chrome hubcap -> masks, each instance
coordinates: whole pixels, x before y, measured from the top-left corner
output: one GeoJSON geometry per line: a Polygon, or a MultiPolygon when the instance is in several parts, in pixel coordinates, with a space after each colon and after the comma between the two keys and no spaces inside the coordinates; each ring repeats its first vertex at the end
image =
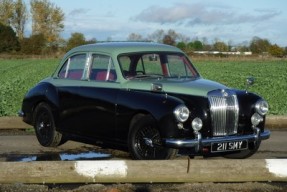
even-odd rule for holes
{"type": "Polygon", "coordinates": [[[152,139],[148,138],[143,138],[145,142],[146,145],[152,147],[154,147],[152,139]]]}

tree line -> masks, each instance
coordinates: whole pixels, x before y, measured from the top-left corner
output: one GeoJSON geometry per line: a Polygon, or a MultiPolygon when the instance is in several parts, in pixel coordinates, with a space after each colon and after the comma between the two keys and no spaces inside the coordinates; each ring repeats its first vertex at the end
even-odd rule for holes
{"type": "Polygon", "coordinates": [[[135,41],[143,41],[141,40],[153,41],[171,45],[176,46],[186,52],[191,53],[195,51],[208,51],[229,52],[233,51],[235,52],[239,51],[240,52],[251,52],[254,54],[268,54],[277,57],[282,57],[287,55],[287,47],[283,48],[276,44],[272,44],[268,39],[261,38],[256,36],[252,38],[248,44],[234,46],[231,41],[227,43],[216,38],[213,43],[209,43],[206,37],[202,38],[201,40],[197,38],[190,40],[190,38],[171,29],[167,31],[161,30],[157,30],[151,34],[146,37],[136,33],[132,33],[128,36],[128,40],[135,41]]]}
{"type": "MultiPolygon", "coordinates": [[[[54,54],[60,52],[64,52],[76,46],[86,44],[98,42],[94,37],[94,39],[86,40],[84,34],[76,32],[71,34],[70,38],[66,40],[61,38],[60,34],[64,29],[64,18],[65,16],[63,10],[48,0],[30,0],[30,14],[28,11],[27,6],[23,0],[0,0],[0,53],[42,54],[54,54]],[[29,18],[32,22],[32,32],[29,37],[25,37],[24,32],[29,18]]],[[[153,41],[176,46],[186,52],[191,53],[195,51],[217,51],[221,52],[236,51],[244,52],[249,51],[255,54],[267,54],[278,57],[282,57],[287,55],[287,48],[282,48],[276,44],[272,44],[268,39],[257,37],[253,37],[248,44],[234,46],[231,41],[227,43],[218,39],[214,39],[213,43],[208,43],[207,37],[200,39],[196,38],[190,39],[190,38],[171,29],[167,31],[159,29],[144,37],[140,34],[136,33],[130,33],[127,38],[127,41],[153,41]]],[[[109,42],[111,39],[107,39],[109,42]]]]}
{"type": "Polygon", "coordinates": [[[63,41],[59,34],[64,30],[64,13],[61,8],[52,3],[47,0],[30,0],[30,15],[28,11],[27,6],[23,0],[0,0],[0,52],[20,52],[26,54],[41,54],[45,52],[56,52],[60,45],[63,41]],[[28,37],[24,37],[24,33],[25,29],[28,19],[31,19],[32,23],[32,34],[28,37]]]}

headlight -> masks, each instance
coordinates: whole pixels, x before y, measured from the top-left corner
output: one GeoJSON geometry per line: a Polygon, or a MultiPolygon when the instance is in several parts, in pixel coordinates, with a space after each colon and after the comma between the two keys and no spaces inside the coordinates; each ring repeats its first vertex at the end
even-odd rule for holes
{"type": "Polygon", "coordinates": [[[192,121],[192,127],[195,132],[198,132],[200,129],[201,131],[201,129],[203,125],[203,123],[201,119],[197,117],[192,121]]]}
{"type": "Polygon", "coordinates": [[[263,121],[263,117],[261,116],[257,113],[256,113],[252,115],[251,119],[252,125],[256,126],[260,124],[259,123],[263,121]]]}
{"type": "Polygon", "coordinates": [[[174,114],[176,118],[178,121],[183,123],[184,122],[189,118],[189,110],[186,106],[182,105],[180,105],[176,107],[174,111],[174,114]]]}
{"type": "Polygon", "coordinates": [[[268,103],[264,100],[259,100],[261,101],[257,101],[256,105],[255,103],[256,112],[260,114],[261,115],[266,115],[269,109],[268,103]]]}

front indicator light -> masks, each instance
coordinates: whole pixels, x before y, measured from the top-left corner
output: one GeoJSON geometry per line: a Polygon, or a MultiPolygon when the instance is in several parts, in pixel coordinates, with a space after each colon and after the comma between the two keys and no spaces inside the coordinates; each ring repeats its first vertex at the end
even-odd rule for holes
{"type": "Polygon", "coordinates": [[[255,126],[259,125],[259,122],[260,124],[263,120],[263,117],[257,113],[256,113],[252,115],[251,120],[253,126],[255,126]]]}
{"type": "Polygon", "coordinates": [[[195,132],[198,132],[200,129],[201,131],[201,129],[203,125],[203,123],[201,119],[197,117],[194,119],[193,119],[192,123],[192,127],[195,132]]]}

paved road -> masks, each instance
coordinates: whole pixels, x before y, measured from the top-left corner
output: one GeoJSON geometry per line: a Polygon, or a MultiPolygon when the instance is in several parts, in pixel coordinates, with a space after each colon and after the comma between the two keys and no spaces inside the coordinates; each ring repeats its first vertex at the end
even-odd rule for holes
{"type": "Polygon", "coordinates": [[[262,142],[258,152],[251,158],[262,158],[269,159],[282,158],[287,159],[287,131],[273,131],[271,132],[271,136],[269,139],[262,142]]]}
{"type": "MultiPolygon", "coordinates": [[[[34,156],[46,154],[66,154],[66,160],[72,160],[82,158],[92,159],[109,157],[109,155],[103,155],[103,153],[108,154],[112,154],[111,156],[116,159],[119,158],[128,158],[127,153],[122,153],[118,151],[106,149],[102,149],[96,146],[89,145],[76,142],[69,141],[63,145],[57,148],[46,148],[41,146],[34,135],[15,135],[11,136],[0,136],[0,161],[11,161],[21,157],[21,156],[33,160],[34,156]]],[[[273,131],[270,139],[263,141],[258,152],[250,158],[265,159],[287,158],[287,131],[273,131]]],[[[64,158],[61,156],[62,160],[64,158]]],[[[57,157],[54,158],[57,159],[57,157]]]]}

